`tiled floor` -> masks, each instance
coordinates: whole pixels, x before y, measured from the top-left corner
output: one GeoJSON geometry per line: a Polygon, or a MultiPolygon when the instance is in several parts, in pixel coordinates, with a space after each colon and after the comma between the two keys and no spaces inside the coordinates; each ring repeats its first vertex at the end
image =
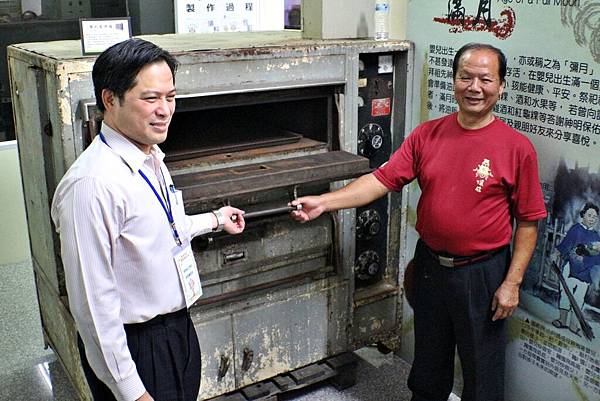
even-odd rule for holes
{"type": "MultiPolygon", "coordinates": [[[[314,386],[307,391],[292,393],[284,398],[288,401],[408,401],[410,396],[405,384],[405,379],[408,369],[408,365],[392,354],[383,356],[375,350],[363,349],[357,370],[358,383],[354,386],[340,392],[331,386],[326,384],[314,386]]],[[[79,399],[67,379],[62,368],[51,354],[29,367],[15,370],[0,375],[0,400],[13,401],[75,401],[79,399]]]]}
{"type": "Polygon", "coordinates": [[[0,349],[2,353],[0,360],[0,372],[4,373],[10,370],[19,370],[28,366],[30,362],[47,356],[52,352],[43,349],[42,331],[39,321],[39,312],[35,295],[35,288],[32,269],[30,261],[17,264],[0,265],[0,349]]]}
{"type": "MultiPolygon", "coordinates": [[[[28,261],[20,264],[0,265],[0,356],[0,401],[77,401],[78,399],[63,370],[51,350],[44,350],[31,265],[28,261]]],[[[356,352],[360,356],[357,371],[357,385],[340,392],[328,385],[321,385],[302,392],[292,394],[285,400],[302,401],[408,401],[410,396],[406,383],[409,365],[393,354],[384,355],[371,348],[364,348],[356,352]]]]}

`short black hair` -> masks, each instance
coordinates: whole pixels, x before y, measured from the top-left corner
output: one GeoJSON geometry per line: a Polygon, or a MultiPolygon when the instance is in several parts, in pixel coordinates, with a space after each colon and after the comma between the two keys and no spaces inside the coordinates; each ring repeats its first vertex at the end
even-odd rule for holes
{"type": "Polygon", "coordinates": [[[503,52],[499,49],[491,45],[482,43],[476,43],[474,42],[466,44],[459,49],[456,53],[454,57],[453,64],[453,79],[455,79],[459,68],[459,63],[462,56],[467,52],[473,50],[489,50],[493,52],[497,55],[499,67],[499,71],[498,71],[501,82],[504,83],[506,74],[507,66],[507,61],[506,57],[503,52]]]}
{"type": "Polygon", "coordinates": [[[600,211],[599,207],[594,204],[590,202],[586,202],[584,206],[580,212],[580,217],[584,217],[585,213],[590,209],[594,209],[595,210],[597,215],[600,213],[600,211]]]}
{"type": "Polygon", "coordinates": [[[92,72],[92,76],[97,106],[102,113],[106,110],[102,101],[102,93],[103,89],[109,89],[121,102],[125,93],[135,86],[137,75],[141,69],[148,65],[161,61],[165,61],[171,70],[174,81],[178,63],[174,57],[167,51],[148,41],[137,38],[132,38],[116,44],[110,47],[100,54],[96,60],[92,72]]]}

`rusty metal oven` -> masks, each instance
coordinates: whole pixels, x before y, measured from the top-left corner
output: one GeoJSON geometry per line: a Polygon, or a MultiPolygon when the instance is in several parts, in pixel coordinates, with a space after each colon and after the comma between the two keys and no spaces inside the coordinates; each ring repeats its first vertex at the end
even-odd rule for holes
{"type": "MultiPolygon", "coordinates": [[[[201,399],[209,399],[376,341],[392,349],[399,346],[401,313],[399,262],[401,252],[402,208],[400,195],[392,195],[364,208],[327,214],[308,224],[298,224],[289,218],[287,204],[294,197],[332,190],[382,164],[404,137],[411,48],[407,42],[341,41],[307,41],[290,34],[267,33],[259,35],[208,36],[166,35],[147,38],[172,52],[181,64],[177,76],[177,104],[167,141],[160,145],[177,187],[182,190],[187,214],[202,213],[229,203],[247,211],[247,228],[239,237],[220,233],[195,239],[192,245],[202,280],[204,294],[191,310],[203,353],[201,399]]],[[[72,55],[64,46],[45,43],[12,46],[9,52],[14,90],[22,101],[16,102],[17,124],[22,149],[44,155],[43,165],[26,154],[21,155],[23,171],[36,171],[24,180],[30,227],[45,227],[42,234],[31,231],[33,258],[46,342],[56,351],[80,393],[87,394],[73,343],[74,328],[69,314],[56,241],[45,211],[54,188],[63,173],[96,134],[101,117],[95,109],[91,79],[92,57],[83,58],[72,55]],[[41,247],[34,242],[41,235],[48,246],[41,247]],[[43,126],[47,134],[30,135],[43,126]]]]}

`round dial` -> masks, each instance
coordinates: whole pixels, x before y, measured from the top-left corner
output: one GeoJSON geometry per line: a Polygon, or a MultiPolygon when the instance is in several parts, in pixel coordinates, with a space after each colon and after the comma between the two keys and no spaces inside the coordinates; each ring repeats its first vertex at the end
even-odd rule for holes
{"type": "Polygon", "coordinates": [[[379,213],[373,209],[369,209],[364,211],[358,216],[357,221],[357,237],[360,239],[368,240],[379,233],[381,229],[381,219],[379,213]]]}
{"type": "Polygon", "coordinates": [[[384,132],[381,126],[375,123],[369,123],[361,128],[358,134],[358,153],[363,156],[370,157],[372,156],[382,147],[383,143],[384,132]]]}
{"type": "Polygon", "coordinates": [[[378,274],[381,268],[379,259],[379,255],[375,251],[369,250],[360,254],[356,261],[355,270],[355,274],[357,279],[362,280],[369,280],[375,278],[378,274]]]}

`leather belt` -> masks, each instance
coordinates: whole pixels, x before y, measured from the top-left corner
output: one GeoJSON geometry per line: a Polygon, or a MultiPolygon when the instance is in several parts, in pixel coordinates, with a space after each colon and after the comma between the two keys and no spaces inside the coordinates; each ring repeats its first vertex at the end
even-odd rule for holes
{"type": "Polygon", "coordinates": [[[506,246],[489,251],[483,252],[475,255],[469,256],[447,256],[439,254],[434,251],[424,244],[427,251],[441,266],[452,268],[465,266],[479,262],[482,262],[488,260],[498,253],[506,248],[506,246]]]}

